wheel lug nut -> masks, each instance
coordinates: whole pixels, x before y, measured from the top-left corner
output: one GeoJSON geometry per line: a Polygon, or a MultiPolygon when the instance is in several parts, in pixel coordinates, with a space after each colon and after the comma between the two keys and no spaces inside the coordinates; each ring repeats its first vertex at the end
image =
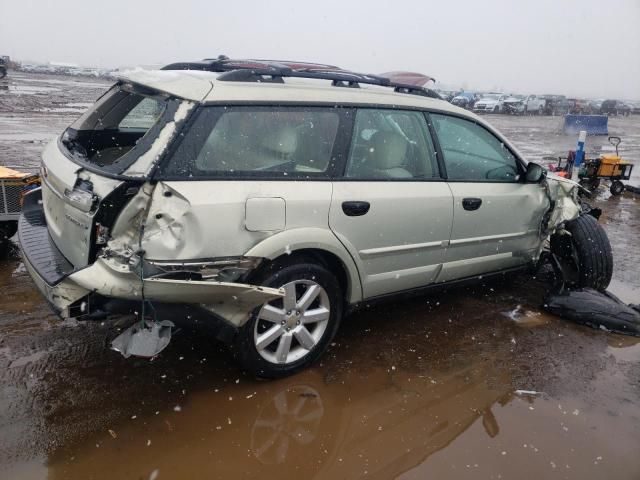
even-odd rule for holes
{"type": "Polygon", "coordinates": [[[287,322],[283,320],[282,322],[281,320],[281,325],[285,325],[286,323],[287,322]]]}
{"type": "Polygon", "coordinates": [[[287,332],[291,330],[290,329],[288,326],[286,329],[287,332]]]}
{"type": "Polygon", "coordinates": [[[299,320],[295,323],[298,325],[300,325],[300,321],[299,320]]]}

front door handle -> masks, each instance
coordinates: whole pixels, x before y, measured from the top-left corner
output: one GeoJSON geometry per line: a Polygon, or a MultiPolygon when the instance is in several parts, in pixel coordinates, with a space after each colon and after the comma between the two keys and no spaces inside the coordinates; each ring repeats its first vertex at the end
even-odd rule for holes
{"type": "Polygon", "coordinates": [[[342,209],[344,213],[348,216],[360,216],[364,215],[369,211],[370,207],[370,203],[365,201],[347,201],[342,203],[342,209]]]}
{"type": "Polygon", "coordinates": [[[465,210],[470,211],[478,210],[480,207],[482,203],[482,199],[478,198],[464,198],[462,202],[462,205],[465,210]]]}

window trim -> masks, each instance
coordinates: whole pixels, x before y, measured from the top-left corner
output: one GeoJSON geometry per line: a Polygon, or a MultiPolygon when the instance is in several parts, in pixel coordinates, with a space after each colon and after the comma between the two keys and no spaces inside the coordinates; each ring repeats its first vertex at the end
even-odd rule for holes
{"type": "Polygon", "coordinates": [[[196,177],[170,176],[162,173],[161,169],[173,156],[185,137],[178,135],[170,144],[163,158],[155,165],[148,178],[154,181],[205,181],[209,180],[246,181],[292,181],[373,182],[427,182],[486,183],[507,183],[492,180],[478,181],[455,180],[447,178],[446,169],[438,138],[429,119],[427,123],[436,153],[440,176],[429,179],[373,179],[369,180],[343,177],[352,137],[355,120],[355,111],[359,108],[401,110],[421,112],[427,118],[432,114],[440,114],[469,121],[478,125],[486,130],[503,144],[515,158],[521,174],[521,183],[525,183],[524,176],[526,169],[526,163],[501,135],[479,122],[465,115],[432,107],[421,107],[417,106],[352,102],[345,102],[338,104],[329,102],[234,100],[211,100],[198,104],[183,126],[182,131],[186,132],[190,129],[202,109],[213,107],[284,107],[335,108],[343,112],[350,112],[350,122],[343,128],[339,127],[334,147],[336,172],[331,176],[301,178],[296,176],[264,177],[237,176],[233,177],[209,176],[196,177]]]}
{"type": "Polygon", "coordinates": [[[526,167],[523,161],[520,157],[511,147],[505,139],[481,123],[467,117],[453,113],[438,111],[426,111],[425,114],[428,119],[428,124],[434,140],[434,144],[438,151],[438,159],[442,161],[442,165],[445,175],[445,180],[450,183],[475,183],[508,184],[515,184],[526,183],[525,175],[526,173],[526,167]],[[463,120],[473,124],[481,128],[502,144],[514,158],[519,175],[518,180],[506,182],[505,181],[485,179],[474,180],[466,179],[453,179],[449,178],[446,169],[446,159],[436,131],[431,118],[431,114],[446,116],[463,120]]]}

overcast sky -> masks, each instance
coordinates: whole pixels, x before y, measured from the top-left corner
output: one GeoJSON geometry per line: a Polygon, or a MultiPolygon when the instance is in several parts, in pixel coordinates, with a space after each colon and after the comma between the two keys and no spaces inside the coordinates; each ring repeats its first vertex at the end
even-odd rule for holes
{"type": "Polygon", "coordinates": [[[276,58],[323,62],[370,73],[398,70],[418,71],[432,76],[443,83],[480,89],[498,89],[527,93],[562,93],[575,96],[640,98],[640,0],[522,0],[439,1],[419,0],[386,1],[326,0],[317,1],[189,0],[172,1],[128,0],[95,1],[89,0],[0,0],[0,53],[24,60],[53,61],[112,67],[154,64],[216,56],[276,58]]]}

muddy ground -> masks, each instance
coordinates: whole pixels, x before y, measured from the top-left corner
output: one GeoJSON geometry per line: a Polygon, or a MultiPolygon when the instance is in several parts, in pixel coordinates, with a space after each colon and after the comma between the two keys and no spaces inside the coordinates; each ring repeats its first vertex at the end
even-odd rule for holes
{"type": "MultiPolygon", "coordinates": [[[[505,283],[491,283],[367,309],[347,319],[323,361],[307,371],[285,380],[265,382],[245,377],[221,346],[201,328],[182,328],[166,350],[153,361],[124,359],[107,347],[118,330],[112,323],[80,323],[55,319],[34,288],[14,248],[0,265],[0,479],[112,479],[267,478],[530,479],[640,479],[640,340],[577,326],[544,313],[540,307],[547,284],[542,278],[517,277],[505,283]]],[[[101,80],[12,73],[0,86],[0,164],[36,167],[41,148],[106,89],[101,80]]],[[[605,211],[601,221],[611,238],[616,266],[611,290],[627,301],[640,301],[640,197],[628,193],[614,199],[603,187],[594,202],[605,211]]],[[[510,117],[497,115],[490,118],[532,161],[565,153],[576,141],[559,133],[560,119],[551,117],[510,117]]],[[[610,119],[610,131],[623,137],[624,154],[640,163],[640,116],[610,119]]],[[[599,153],[607,139],[589,138],[588,149],[599,153]]]]}

